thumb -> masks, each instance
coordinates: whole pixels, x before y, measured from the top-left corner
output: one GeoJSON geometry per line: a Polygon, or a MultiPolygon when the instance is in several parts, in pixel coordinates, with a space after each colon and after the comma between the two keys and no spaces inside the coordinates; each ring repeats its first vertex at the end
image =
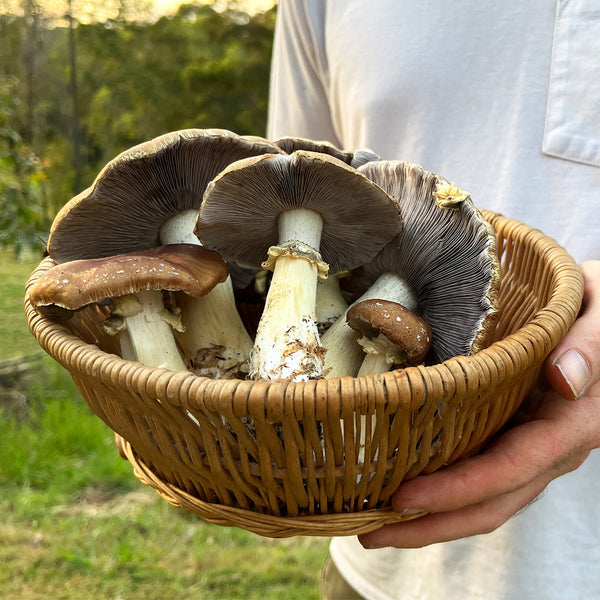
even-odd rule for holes
{"type": "Polygon", "coordinates": [[[581,313],[566,335],[549,356],[545,366],[547,378],[554,390],[566,399],[575,400],[584,395],[589,388],[600,379],[600,261],[588,261],[580,265],[584,278],[584,293],[581,313]]]}

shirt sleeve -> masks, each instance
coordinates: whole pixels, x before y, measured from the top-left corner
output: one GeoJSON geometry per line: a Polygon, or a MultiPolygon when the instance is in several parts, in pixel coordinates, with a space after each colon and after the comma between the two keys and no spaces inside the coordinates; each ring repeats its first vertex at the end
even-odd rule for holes
{"type": "Polygon", "coordinates": [[[339,146],[339,142],[333,125],[327,91],[328,84],[326,56],[322,34],[325,24],[326,9],[324,0],[280,0],[274,39],[270,83],[267,136],[273,140],[286,136],[295,136],[318,140],[326,140],[339,146]]]}

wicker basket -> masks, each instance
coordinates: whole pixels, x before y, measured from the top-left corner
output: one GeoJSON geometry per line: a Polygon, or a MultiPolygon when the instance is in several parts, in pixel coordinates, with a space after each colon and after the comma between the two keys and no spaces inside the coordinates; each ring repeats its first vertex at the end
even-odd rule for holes
{"type": "MultiPolygon", "coordinates": [[[[219,525],[238,526],[268,537],[300,535],[345,535],[362,533],[405,518],[390,509],[389,498],[403,480],[435,470],[477,451],[505,425],[536,381],[545,357],[564,335],[578,314],[583,288],[581,273],[570,256],[548,236],[519,222],[486,212],[498,235],[498,248],[503,270],[500,317],[493,345],[470,357],[456,357],[436,366],[411,368],[358,378],[345,377],[304,382],[273,381],[213,380],[187,373],[150,368],[120,359],[114,339],[105,335],[99,324],[103,316],[99,308],[87,308],[65,325],[36,313],[26,297],[25,306],[30,328],[42,348],[70,372],[92,410],[126,441],[125,450],[138,478],[172,503],[219,525]],[[376,416],[366,420],[366,461],[358,462],[362,413],[376,416]]],[[[31,282],[54,263],[46,258],[32,274],[31,282]]]]}

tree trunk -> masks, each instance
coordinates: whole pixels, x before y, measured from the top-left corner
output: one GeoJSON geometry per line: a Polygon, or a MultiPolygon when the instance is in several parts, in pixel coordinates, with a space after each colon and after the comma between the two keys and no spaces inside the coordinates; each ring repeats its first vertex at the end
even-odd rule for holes
{"type": "Polygon", "coordinates": [[[83,162],[82,151],[79,100],[78,96],[77,53],[77,48],[75,36],[75,21],[72,11],[72,0],[68,0],[68,12],[67,17],[69,24],[69,44],[70,90],[72,110],[71,119],[72,119],[71,126],[74,177],[73,182],[73,195],[80,193],[82,186],[82,168],[83,162]]]}

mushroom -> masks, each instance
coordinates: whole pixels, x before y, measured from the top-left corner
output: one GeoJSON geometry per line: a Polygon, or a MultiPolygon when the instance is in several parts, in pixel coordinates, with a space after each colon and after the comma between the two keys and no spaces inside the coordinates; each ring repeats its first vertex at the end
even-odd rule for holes
{"type": "Polygon", "coordinates": [[[358,372],[358,376],[387,371],[392,365],[403,366],[414,366],[423,362],[431,346],[432,332],[426,321],[399,303],[380,299],[371,299],[355,303],[347,312],[346,319],[349,326],[360,334],[359,343],[365,353],[365,357],[358,372]]]}
{"type": "Polygon", "coordinates": [[[262,267],[274,270],[251,354],[251,377],[268,379],[287,378],[299,381],[322,376],[322,353],[315,318],[316,284],[318,276],[324,277],[329,269],[334,272],[353,267],[370,260],[401,228],[401,220],[397,205],[387,194],[356,170],[335,158],[322,153],[296,151],[289,155],[265,155],[242,160],[229,166],[208,185],[194,232],[205,246],[216,251],[224,258],[252,268],[262,267]]]}
{"type": "Polygon", "coordinates": [[[177,317],[165,309],[162,291],[178,291],[195,297],[206,294],[216,285],[226,279],[228,272],[227,265],[218,255],[199,246],[182,244],[154,248],[139,252],[92,259],[75,260],[56,265],[46,271],[29,290],[30,302],[40,314],[70,316],[73,311],[80,310],[91,304],[111,301],[112,313],[104,327],[111,333],[121,332],[122,356],[127,359],[140,361],[148,366],[161,367],[177,371],[186,370],[187,366],[181,357],[171,328],[180,326],[177,317]]]}
{"type": "MultiPolygon", "coordinates": [[[[218,129],[187,129],[166,134],[126,150],[106,165],[91,186],[66,204],[54,220],[48,242],[48,253],[58,264],[72,259],[95,258],[143,250],[161,245],[199,242],[193,233],[196,216],[207,184],[228,164],[244,157],[282,152],[278,147],[260,138],[239,136],[229,131],[218,129]]],[[[208,295],[183,301],[183,321],[189,324],[180,338],[186,353],[197,364],[199,356],[211,355],[217,362],[214,372],[228,373],[247,363],[252,341],[236,309],[231,279],[229,277],[208,295]]]]}
{"type": "MultiPolygon", "coordinates": [[[[497,257],[495,231],[474,205],[469,195],[439,176],[411,163],[396,161],[379,161],[360,166],[359,171],[379,185],[398,202],[404,225],[402,231],[364,268],[377,278],[371,286],[358,300],[379,298],[398,302],[423,317],[434,332],[429,362],[441,362],[456,355],[469,355],[485,347],[494,328],[497,317],[497,299],[500,277],[500,269],[497,257]]],[[[362,350],[355,344],[356,334],[347,324],[342,317],[321,337],[326,350],[324,369],[328,376],[355,375],[362,361],[362,350]]]]}
{"type": "Polygon", "coordinates": [[[345,313],[348,307],[348,303],[340,287],[340,279],[349,275],[349,269],[328,275],[326,279],[320,278],[317,280],[316,295],[316,318],[319,334],[322,335],[341,315],[345,313]]]}
{"type": "Polygon", "coordinates": [[[303,150],[327,154],[336,158],[355,168],[371,161],[380,160],[379,156],[369,149],[359,149],[353,152],[349,152],[341,150],[327,141],[316,141],[309,139],[298,137],[283,137],[273,142],[285,152],[290,154],[298,150],[303,150]]]}
{"type": "MultiPolygon", "coordinates": [[[[346,320],[349,326],[359,334],[358,342],[365,354],[357,376],[385,372],[395,365],[402,367],[418,365],[423,362],[431,346],[432,332],[428,324],[415,313],[398,303],[380,299],[370,299],[354,303],[347,311],[346,320]]],[[[361,415],[361,421],[358,462],[363,463],[364,457],[368,419],[373,420],[375,416],[361,415]]]]}

